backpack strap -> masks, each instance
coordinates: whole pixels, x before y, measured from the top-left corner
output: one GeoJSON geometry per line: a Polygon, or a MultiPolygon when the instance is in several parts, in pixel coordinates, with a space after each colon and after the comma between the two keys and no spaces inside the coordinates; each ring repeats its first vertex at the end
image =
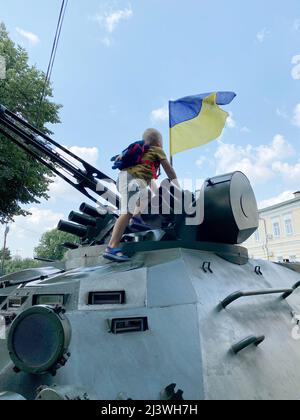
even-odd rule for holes
{"type": "Polygon", "coordinates": [[[142,165],[143,164],[147,165],[151,167],[153,179],[157,180],[159,178],[160,174],[160,163],[147,160],[143,161],[142,160],[142,165]]]}
{"type": "Polygon", "coordinates": [[[143,146],[139,145],[140,149],[141,147],[141,152],[137,159],[137,160],[136,164],[138,165],[143,163],[143,158],[146,153],[150,150],[150,147],[149,146],[144,144],[143,146]]]}
{"type": "Polygon", "coordinates": [[[144,149],[145,146],[141,146],[141,145],[137,143],[135,144],[131,147],[130,147],[125,151],[128,152],[129,154],[133,154],[134,153],[140,148],[144,149]]]}

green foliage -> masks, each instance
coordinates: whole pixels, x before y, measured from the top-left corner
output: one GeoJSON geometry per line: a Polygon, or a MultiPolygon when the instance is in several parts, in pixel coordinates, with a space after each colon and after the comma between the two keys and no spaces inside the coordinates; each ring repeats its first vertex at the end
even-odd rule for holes
{"type": "Polygon", "coordinates": [[[35,248],[35,252],[37,257],[42,258],[53,260],[62,260],[67,250],[61,245],[66,242],[70,242],[75,244],[79,243],[79,238],[71,234],[65,233],[66,232],[61,232],[56,229],[46,232],[42,237],[39,245],[35,248]]]}
{"type": "Polygon", "coordinates": [[[3,256],[4,253],[4,260],[9,261],[12,259],[10,250],[7,248],[3,249],[3,247],[0,251],[0,262],[2,262],[3,256]]]}
{"type": "Polygon", "coordinates": [[[31,259],[24,259],[16,258],[12,260],[5,263],[4,270],[5,274],[10,274],[21,271],[26,269],[40,267],[40,263],[31,259]]]}
{"type": "MultiPolygon", "coordinates": [[[[26,51],[12,42],[9,37],[4,24],[0,22],[0,56],[4,56],[6,60],[6,80],[0,80],[0,103],[12,111],[20,114],[29,122],[46,133],[51,133],[44,125],[50,123],[60,123],[58,113],[61,106],[48,100],[53,97],[51,85],[47,84],[45,93],[47,97],[41,105],[40,101],[45,83],[45,74],[34,66],[28,65],[28,55],[26,51]]],[[[39,203],[39,199],[48,199],[47,192],[51,179],[52,173],[0,134],[0,223],[13,220],[13,216],[30,214],[21,206],[32,203],[39,203]]]]}

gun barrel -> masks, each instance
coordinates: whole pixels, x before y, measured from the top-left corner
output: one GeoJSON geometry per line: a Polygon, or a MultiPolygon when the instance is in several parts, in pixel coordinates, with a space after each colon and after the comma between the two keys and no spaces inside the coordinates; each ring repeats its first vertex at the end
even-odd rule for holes
{"type": "Polygon", "coordinates": [[[85,226],[80,225],[68,222],[61,220],[58,225],[57,229],[60,231],[72,234],[81,238],[83,238],[87,236],[88,232],[88,228],[85,226]]]}
{"type": "Polygon", "coordinates": [[[101,210],[94,207],[88,204],[84,203],[82,203],[80,207],[80,211],[86,215],[90,216],[94,218],[100,218],[102,217],[101,210]]]}
{"type": "Polygon", "coordinates": [[[72,211],[69,216],[69,221],[72,222],[85,226],[90,226],[95,227],[97,224],[97,220],[93,217],[83,214],[72,211]]]}
{"type": "Polygon", "coordinates": [[[10,111],[0,104],[0,133],[17,146],[54,173],[60,177],[78,191],[96,203],[99,201],[94,195],[98,196],[115,208],[119,207],[120,200],[118,195],[114,193],[113,189],[110,184],[116,183],[106,175],[63,146],[56,142],[44,133],[35,127],[18,115],[10,111]]]}

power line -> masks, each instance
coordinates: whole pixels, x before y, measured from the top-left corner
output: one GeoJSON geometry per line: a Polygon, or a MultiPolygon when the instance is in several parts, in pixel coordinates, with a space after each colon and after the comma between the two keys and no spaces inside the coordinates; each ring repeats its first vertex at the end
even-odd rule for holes
{"type": "Polygon", "coordinates": [[[62,28],[65,16],[66,11],[68,4],[68,0],[62,0],[62,3],[59,15],[59,17],[57,25],[53,44],[51,53],[44,84],[43,90],[41,96],[37,119],[37,125],[39,125],[41,113],[41,107],[44,100],[45,99],[46,91],[47,86],[51,79],[54,64],[58,47],[59,42],[60,40],[62,28]]]}
{"type": "Polygon", "coordinates": [[[18,223],[14,223],[14,225],[18,227],[18,228],[33,234],[41,236],[41,235],[42,234],[37,232],[24,227],[24,226],[19,225],[18,223]]]}
{"type": "Polygon", "coordinates": [[[55,61],[57,50],[61,35],[61,32],[65,16],[67,5],[68,7],[68,0],[63,0],[60,12],[57,28],[56,32],[52,51],[48,69],[47,74],[47,80],[50,80],[51,78],[53,67],[55,61]]]}
{"type": "Polygon", "coordinates": [[[43,235],[39,232],[39,233],[36,231],[29,229],[18,223],[14,222],[10,225],[15,226],[20,229],[33,234],[41,236],[43,235]]]}

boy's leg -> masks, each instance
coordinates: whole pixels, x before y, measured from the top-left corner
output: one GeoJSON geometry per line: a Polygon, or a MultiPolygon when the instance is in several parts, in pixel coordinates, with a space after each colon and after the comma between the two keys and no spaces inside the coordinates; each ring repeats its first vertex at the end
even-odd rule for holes
{"type": "Polygon", "coordinates": [[[148,190],[148,186],[146,182],[142,180],[139,180],[139,198],[136,204],[135,209],[133,214],[133,218],[138,219],[142,219],[142,215],[148,206],[149,204],[149,192],[150,194],[152,193],[148,190]]]}
{"type": "Polygon", "coordinates": [[[109,244],[110,248],[118,248],[120,244],[121,240],[126,229],[129,224],[132,215],[128,213],[129,214],[122,214],[118,219],[114,227],[111,240],[109,244]]]}
{"type": "Polygon", "coordinates": [[[132,228],[134,232],[135,230],[140,231],[141,229],[145,231],[146,230],[151,230],[154,228],[149,224],[145,223],[144,218],[143,220],[143,215],[148,214],[149,199],[148,196],[148,189],[144,190],[147,194],[147,199],[145,200],[139,200],[133,214],[131,221],[131,228],[132,228]],[[146,208],[147,212],[145,213],[146,208]]]}
{"type": "MultiPolygon", "coordinates": [[[[128,201],[130,196],[129,189],[129,185],[133,178],[125,171],[120,173],[117,185],[119,191],[121,195],[121,213],[118,219],[115,224],[110,242],[109,243],[108,248],[113,249],[118,249],[120,245],[121,240],[125,231],[129,224],[132,214],[129,213],[128,208],[128,201]]],[[[121,256],[124,254],[118,251],[117,256],[121,256]]]]}
{"type": "MultiPolygon", "coordinates": [[[[141,204],[144,197],[138,197],[140,191],[136,192],[130,183],[135,179],[127,173],[121,173],[119,178],[118,185],[119,192],[121,193],[121,213],[114,227],[111,239],[108,246],[109,252],[113,250],[118,250],[120,243],[125,231],[129,224],[133,211],[134,210],[130,211],[130,202],[133,201],[134,206],[138,212],[139,207],[138,200],[141,204]],[[127,209],[126,214],[123,210],[127,209]]],[[[115,255],[122,257],[124,254],[120,251],[115,255]]],[[[140,189],[141,185],[139,182],[138,186],[140,189]]],[[[147,185],[143,184],[142,185],[143,186],[147,188],[147,185]]]]}

